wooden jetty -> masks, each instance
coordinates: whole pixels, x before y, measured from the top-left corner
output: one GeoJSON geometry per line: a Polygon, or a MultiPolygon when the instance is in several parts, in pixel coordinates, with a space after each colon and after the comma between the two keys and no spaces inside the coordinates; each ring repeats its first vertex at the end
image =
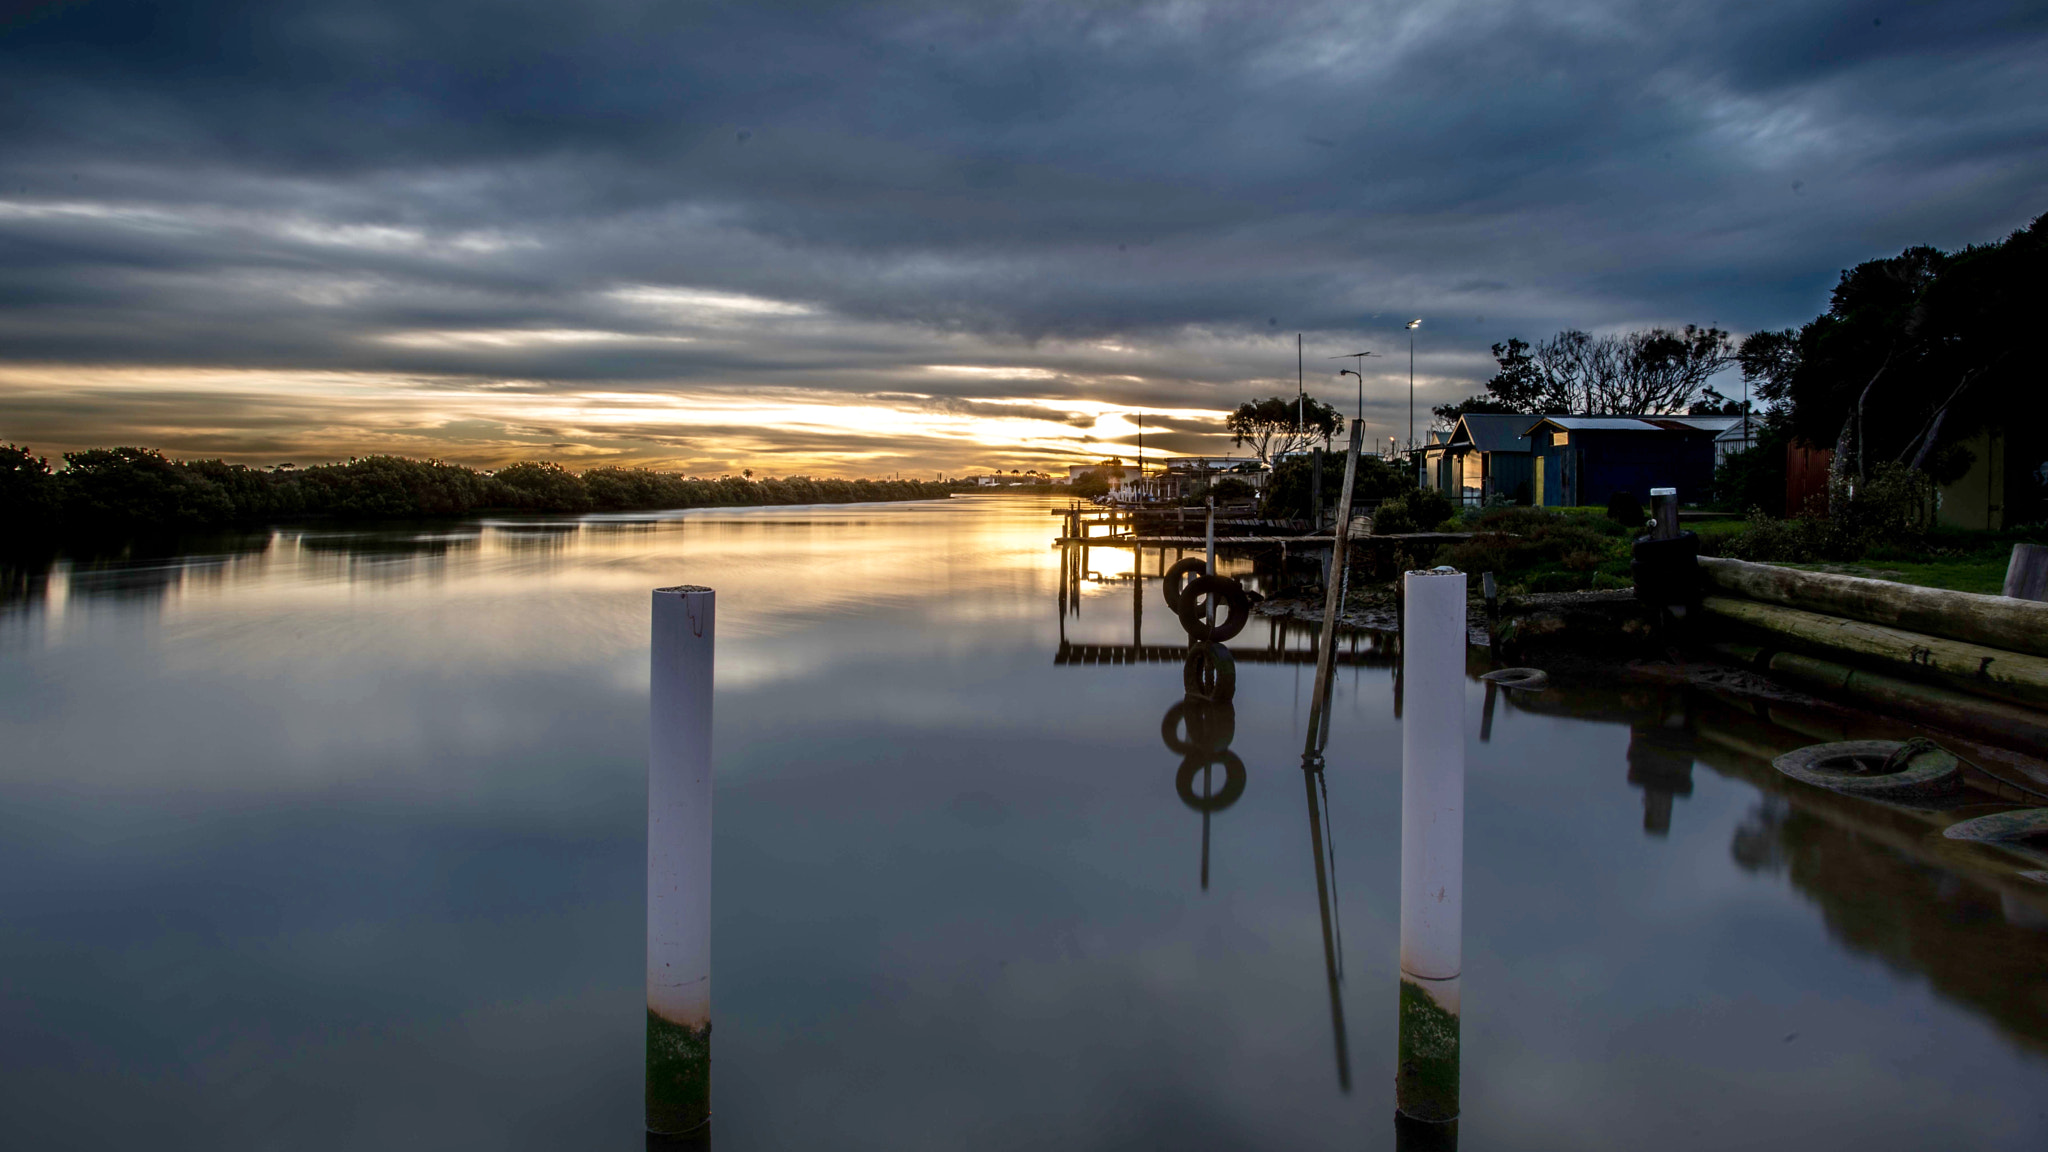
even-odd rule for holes
{"type": "MultiPolygon", "coordinates": [[[[1163,547],[1198,548],[1206,545],[1206,536],[1134,536],[1126,534],[1098,536],[1058,536],[1053,545],[1083,545],[1091,547],[1163,547]]],[[[1288,535],[1220,536],[1216,538],[1217,545],[1283,545],[1328,548],[1336,544],[1333,536],[1288,535]]],[[[1367,545],[1375,542],[1428,543],[1450,543],[1470,540],[1474,534],[1454,532],[1419,532],[1415,533],[1372,534],[1351,537],[1349,543],[1367,545]]]]}
{"type": "MultiPolygon", "coordinates": [[[[1062,641],[1054,656],[1055,665],[1091,664],[1185,663],[1191,653],[1188,646],[1127,644],[1093,644],[1062,641]]],[[[1313,665],[1317,660],[1315,649],[1286,649],[1260,648],[1247,645],[1229,649],[1236,663],[1296,664],[1313,665]]],[[[1390,667],[1395,658],[1388,649],[1374,648],[1363,651],[1336,652],[1336,663],[1358,667],[1390,667]]]]}

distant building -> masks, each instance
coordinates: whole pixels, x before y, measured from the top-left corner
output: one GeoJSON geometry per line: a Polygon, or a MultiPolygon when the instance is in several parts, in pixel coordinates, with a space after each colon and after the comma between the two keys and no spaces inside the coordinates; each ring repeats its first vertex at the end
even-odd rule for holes
{"type": "Polygon", "coordinates": [[[1717,440],[1731,425],[1741,423],[1740,416],[1549,416],[1537,418],[1525,428],[1531,443],[1531,502],[1546,506],[1601,505],[1617,493],[1628,492],[1647,505],[1652,487],[1676,487],[1682,502],[1692,503],[1704,498],[1710,489],[1718,459],[1717,440]]]}
{"type": "Polygon", "coordinates": [[[1533,501],[1533,447],[1526,430],[1532,417],[1524,414],[1470,414],[1462,415],[1448,432],[1432,432],[1423,452],[1419,486],[1440,490],[1457,502],[1479,505],[1498,495],[1520,505],[1533,501]]]}

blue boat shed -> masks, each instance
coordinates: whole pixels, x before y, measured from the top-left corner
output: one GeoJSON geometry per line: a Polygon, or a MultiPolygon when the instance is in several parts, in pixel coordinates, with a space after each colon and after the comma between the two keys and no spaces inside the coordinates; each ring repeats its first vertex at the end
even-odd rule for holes
{"type": "Polygon", "coordinates": [[[1707,496],[1717,464],[1715,438],[1742,419],[1738,416],[1545,416],[1524,427],[1531,446],[1531,502],[1540,506],[1605,505],[1615,493],[1629,492],[1646,505],[1653,487],[1676,487],[1683,502],[1693,503],[1707,496]]]}

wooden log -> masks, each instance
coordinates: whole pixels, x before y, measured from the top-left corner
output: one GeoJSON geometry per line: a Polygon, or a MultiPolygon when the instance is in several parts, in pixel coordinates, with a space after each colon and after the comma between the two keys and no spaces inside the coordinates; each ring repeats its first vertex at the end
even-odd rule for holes
{"type": "Polygon", "coordinates": [[[1939,687],[1911,682],[1795,653],[1782,652],[1771,657],[1768,667],[1773,676],[1821,695],[1843,697],[1881,714],[1905,716],[1931,725],[1983,737],[2003,746],[2021,740],[2035,747],[2048,746],[2048,714],[1939,687]]]}
{"type": "Polygon", "coordinates": [[[2048,603],[1934,589],[1858,577],[1804,571],[1723,558],[1700,557],[1700,570],[1709,586],[1742,597],[1995,648],[2048,657],[2048,603]]]}
{"type": "Polygon", "coordinates": [[[2048,601],[2048,545],[2014,543],[2003,587],[2003,596],[2030,601],[2048,601]]]}
{"type": "Polygon", "coordinates": [[[1909,679],[1930,681],[1965,692],[2036,707],[2048,707],[2048,659],[1755,601],[1708,595],[1699,605],[1704,614],[1766,631],[1805,646],[1852,659],[1909,679]]]}

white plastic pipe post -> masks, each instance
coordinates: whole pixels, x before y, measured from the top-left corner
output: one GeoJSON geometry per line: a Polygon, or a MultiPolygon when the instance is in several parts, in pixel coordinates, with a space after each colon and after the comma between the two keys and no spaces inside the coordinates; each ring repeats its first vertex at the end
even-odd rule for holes
{"type": "Polygon", "coordinates": [[[701,1129],[709,1120],[712,809],[712,758],[715,595],[709,588],[682,586],[654,590],[652,609],[648,798],[646,1127],[651,1133],[674,1134],[701,1129]]]}
{"type": "Polygon", "coordinates": [[[1459,987],[1462,958],[1462,843],[1465,758],[1463,720],[1467,580],[1463,573],[1442,569],[1405,573],[1401,674],[1404,688],[1401,863],[1399,1060],[1397,1067],[1397,1109],[1412,1120],[1446,1124],[1459,1116],[1459,987]]]}

